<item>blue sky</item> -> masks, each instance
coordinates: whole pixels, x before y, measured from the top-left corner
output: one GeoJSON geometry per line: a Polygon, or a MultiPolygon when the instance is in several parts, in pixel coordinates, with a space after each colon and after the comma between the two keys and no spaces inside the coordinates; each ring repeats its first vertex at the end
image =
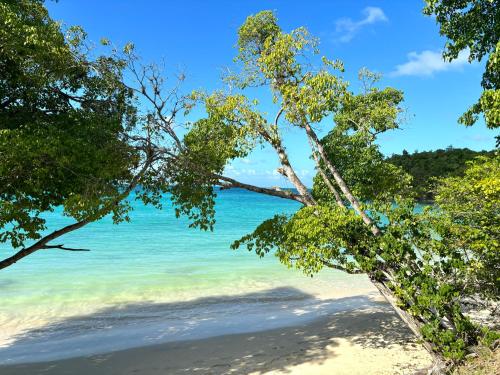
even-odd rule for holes
{"type": "MultiPolygon", "coordinates": [[[[457,119],[464,110],[477,99],[481,91],[480,85],[483,63],[468,64],[465,54],[452,64],[444,63],[440,57],[445,40],[440,37],[434,19],[421,15],[423,1],[341,1],[325,0],[295,1],[288,0],[262,1],[214,1],[188,0],[180,1],[142,0],[62,0],[47,3],[51,16],[67,25],[81,25],[88,33],[90,39],[96,42],[107,36],[114,44],[122,45],[129,41],[135,42],[138,53],[147,61],[165,60],[171,70],[181,69],[186,73],[185,92],[203,88],[207,90],[221,88],[220,78],[223,68],[231,65],[235,53],[236,31],[248,15],[267,9],[275,10],[281,27],[287,32],[302,25],[321,40],[320,48],[322,55],[343,60],[346,67],[346,78],[355,84],[358,69],[365,66],[384,75],[381,86],[391,86],[404,91],[408,118],[402,129],[383,135],[379,142],[383,153],[387,155],[405,150],[432,150],[450,145],[478,150],[494,148],[494,132],[487,129],[482,121],[474,127],[467,128],[458,124],[457,119]]],[[[228,174],[243,181],[268,186],[274,185],[289,186],[285,180],[274,171],[278,164],[275,155],[268,149],[259,149],[244,160],[234,162],[227,170],[228,174]]],[[[311,185],[314,168],[300,130],[286,132],[285,141],[292,161],[307,185],[311,185]]],[[[267,95],[256,94],[258,98],[265,100],[267,95]]],[[[322,130],[324,134],[328,129],[327,123],[322,130]]]]}

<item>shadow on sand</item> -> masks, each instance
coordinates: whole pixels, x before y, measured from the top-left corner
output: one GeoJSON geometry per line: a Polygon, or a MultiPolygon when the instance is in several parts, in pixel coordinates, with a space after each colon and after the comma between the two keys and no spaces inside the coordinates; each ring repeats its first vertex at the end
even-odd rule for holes
{"type": "MultiPolygon", "coordinates": [[[[243,374],[273,371],[284,371],[291,366],[309,362],[320,363],[333,356],[339,339],[345,339],[364,348],[384,348],[393,345],[402,345],[410,349],[417,346],[411,333],[385,303],[373,301],[367,296],[357,296],[326,300],[320,300],[299,290],[291,288],[279,288],[263,292],[234,296],[212,297],[177,303],[144,303],[108,308],[90,315],[74,317],[19,335],[9,347],[0,349],[0,359],[6,359],[12,350],[26,349],[26,357],[30,359],[31,348],[44,346],[49,352],[51,343],[77,336],[93,336],[111,325],[121,327],[125,333],[130,328],[135,329],[154,324],[154,332],[149,334],[154,340],[149,343],[142,340],[135,345],[141,347],[48,362],[0,366],[0,375],[39,374],[117,374],[243,374]],[[231,332],[231,319],[244,332],[200,339],[160,343],[169,323],[160,324],[164,322],[181,321],[192,322],[191,315],[196,310],[209,312],[202,324],[216,322],[222,311],[229,322],[221,332],[231,332]],[[263,319],[279,310],[274,318],[286,320],[298,315],[304,319],[294,321],[295,326],[269,329],[265,324],[259,326],[257,319],[263,319]],[[250,311],[253,320],[246,320],[246,313],[250,311]],[[252,315],[254,310],[260,311],[262,315],[252,315]]],[[[79,339],[79,345],[91,345],[79,339]]],[[[195,323],[191,328],[197,330],[195,323]]]]}

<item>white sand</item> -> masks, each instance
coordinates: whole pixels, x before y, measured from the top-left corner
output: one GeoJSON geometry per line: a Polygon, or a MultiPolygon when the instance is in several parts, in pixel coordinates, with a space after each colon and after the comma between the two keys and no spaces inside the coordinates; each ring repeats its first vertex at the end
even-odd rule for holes
{"type": "Polygon", "coordinates": [[[105,354],[41,363],[23,364],[0,367],[0,375],[69,374],[73,375],[102,374],[110,375],[141,374],[147,375],[166,374],[316,374],[364,374],[413,374],[430,365],[431,359],[387,304],[379,301],[374,303],[373,307],[336,313],[299,326],[274,329],[260,332],[220,336],[197,340],[170,343],[125,350],[105,354]]]}

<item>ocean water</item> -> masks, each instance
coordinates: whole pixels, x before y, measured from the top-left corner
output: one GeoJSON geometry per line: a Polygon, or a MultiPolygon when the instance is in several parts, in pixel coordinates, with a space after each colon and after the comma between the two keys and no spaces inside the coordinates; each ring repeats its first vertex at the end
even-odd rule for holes
{"type": "MultiPolygon", "coordinates": [[[[254,331],[295,324],[340,310],[354,309],[371,304],[365,294],[373,290],[365,276],[352,276],[326,269],[312,279],[296,270],[287,269],[272,255],[260,258],[244,249],[234,251],[229,248],[231,242],[252,231],[261,221],[278,213],[293,213],[299,204],[278,198],[251,193],[243,190],[220,191],[217,201],[217,225],[212,233],[189,228],[186,219],[176,219],[172,209],[167,203],[162,211],[135,202],[131,222],[114,225],[106,218],[67,235],[55,243],[72,247],[89,248],[91,252],[72,252],[56,250],[42,250],[0,272],[0,364],[39,361],[98,353],[144,345],[231,333],[254,331]]],[[[72,221],[56,212],[48,216],[49,230],[60,227],[72,221]]],[[[10,251],[4,246],[0,251],[4,256],[10,251]]]]}

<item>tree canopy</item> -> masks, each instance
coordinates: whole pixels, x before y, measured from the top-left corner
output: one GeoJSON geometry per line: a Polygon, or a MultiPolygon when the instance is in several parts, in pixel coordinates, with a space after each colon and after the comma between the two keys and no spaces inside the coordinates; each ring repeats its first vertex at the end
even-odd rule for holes
{"type": "MultiPolygon", "coordinates": [[[[1,269],[40,249],[69,249],[49,243],[64,234],[111,213],[115,222],[126,220],[130,205],[125,198],[139,183],[142,187],[137,196],[147,203],[157,204],[159,193],[165,189],[162,177],[152,176],[153,164],[158,158],[158,147],[153,151],[152,142],[159,137],[158,113],[165,119],[162,123],[163,148],[167,147],[172,138],[169,132],[180,102],[175,89],[163,101],[162,111],[137,107],[137,96],[149,94],[139,79],[139,88],[125,82],[125,72],[140,79],[132,46],[127,44],[122,52],[114,48],[107,54],[95,55],[86,40],[86,33],[79,27],[63,28],[50,17],[42,1],[34,0],[6,1],[0,2],[0,69],[3,75],[0,84],[0,243],[7,243],[18,252],[0,262],[1,269]],[[75,223],[45,235],[46,223],[43,213],[54,209],[62,206],[65,215],[73,218],[75,223]]],[[[105,47],[110,42],[103,40],[105,47]]]]}
{"type": "Polygon", "coordinates": [[[472,125],[477,121],[479,114],[483,113],[486,124],[489,128],[496,128],[500,126],[500,0],[477,0],[473,1],[455,0],[427,0],[424,9],[425,14],[435,16],[440,28],[440,34],[448,38],[443,55],[444,58],[450,61],[457,58],[460,52],[465,51],[469,53],[469,61],[480,61],[487,56],[486,67],[481,84],[484,90],[477,102],[460,118],[460,122],[468,126],[472,125]]]}
{"type": "MultiPolygon", "coordinates": [[[[79,220],[99,214],[100,208],[120,195],[119,189],[123,182],[131,179],[131,169],[139,163],[136,153],[123,139],[124,126],[134,113],[130,91],[121,84],[122,66],[120,61],[102,56],[90,61],[85,53],[83,42],[86,34],[79,28],[70,28],[63,34],[59,24],[51,19],[41,1],[1,1],[0,6],[0,17],[2,24],[0,31],[0,63],[2,74],[0,85],[0,203],[0,226],[7,229],[0,235],[0,242],[10,241],[13,247],[23,246],[26,240],[39,238],[41,230],[45,228],[45,221],[39,214],[60,205],[64,205],[65,213],[79,220]]],[[[123,206],[115,205],[111,208],[117,220],[121,219],[123,206]]]]}

